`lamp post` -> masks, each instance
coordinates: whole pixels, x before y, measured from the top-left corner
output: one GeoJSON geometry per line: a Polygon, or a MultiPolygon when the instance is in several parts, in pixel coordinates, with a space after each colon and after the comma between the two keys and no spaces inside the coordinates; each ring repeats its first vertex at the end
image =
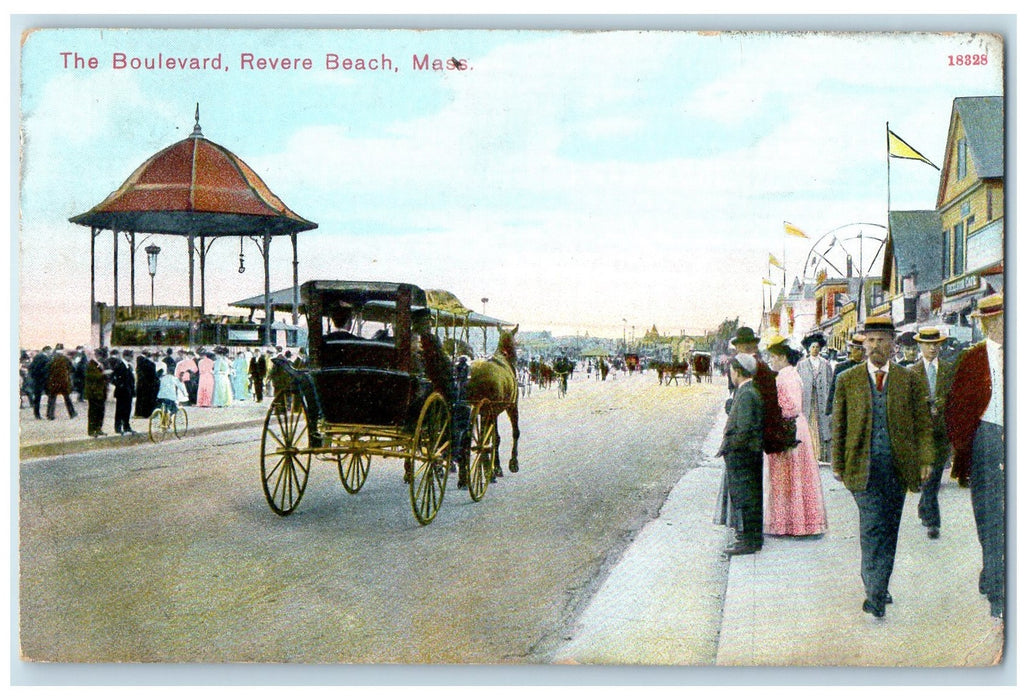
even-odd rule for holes
{"type": "Polygon", "coordinates": [[[627,348],[626,341],[626,332],[627,322],[626,318],[622,318],[622,324],[623,322],[622,331],[622,352],[626,352],[627,348]]]}
{"type": "MultiPolygon", "coordinates": [[[[487,355],[488,351],[487,350],[487,325],[483,325],[483,352],[487,355]]],[[[486,315],[486,305],[489,300],[486,296],[481,299],[482,305],[482,316],[486,315]]]]}
{"type": "Polygon", "coordinates": [[[144,249],[147,255],[148,267],[149,273],[151,277],[151,308],[154,308],[154,278],[156,273],[157,261],[157,257],[161,250],[158,246],[151,244],[144,249]]]}

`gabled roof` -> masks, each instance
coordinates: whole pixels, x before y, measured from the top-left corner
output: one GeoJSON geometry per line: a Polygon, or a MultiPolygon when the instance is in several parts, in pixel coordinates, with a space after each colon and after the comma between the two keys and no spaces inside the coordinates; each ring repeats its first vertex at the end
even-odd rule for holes
{"type": "Polygon", "coordinates": [[[1001,178],[1004,173],[1004,103],[1002,97],[963,97],[954,99],[953,110],[960,115],[975,168],[980,178],[1001,178]]]}
{"type": "Polygon", "coordinates": [[[942,262],[943,250],[941,216],[936,210],[915,210],[913,211],[890,211],[889,222],[891,237],[891,249],[899,278],[915,275],[917,290],[934,289],[943,282],[942,262]]]}

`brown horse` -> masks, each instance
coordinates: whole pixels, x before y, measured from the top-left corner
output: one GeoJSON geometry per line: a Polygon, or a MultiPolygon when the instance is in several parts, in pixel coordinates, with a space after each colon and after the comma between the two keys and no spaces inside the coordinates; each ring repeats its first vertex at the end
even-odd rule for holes
{"type": "Polygon", "coordinates": [[[511,423],[513,444],[508,465],[511,473],[518,471],[517,443],[520,434],[518,422],[518,385],[516,373],[517,361],[515,338],[519,325],[510,332],[501,330],[497,349],[491,358],[484,360],[476,360],[471,365],[467,389],[467,402],[475,406],[485,400],[488,413],[483,419],[492,423],[496,432],[496,442],[497,458],[495,468],[496,475],[502,475],[498,457],[499,436],[497,424],[499,415],[506,411],[511,423]]]}

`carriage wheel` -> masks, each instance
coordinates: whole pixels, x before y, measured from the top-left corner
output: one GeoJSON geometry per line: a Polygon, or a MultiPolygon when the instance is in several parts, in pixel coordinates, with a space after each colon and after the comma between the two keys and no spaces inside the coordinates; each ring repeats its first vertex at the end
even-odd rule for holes
{"type": "Polygon", "coordinates": [[[442,502],[448,477],[451,452],[450,410],[443,396],[436,392],[429,396],[421,411],[411,445],[411,458],[407,459],[408,472],[411,476],[409,486],[412,507],[415,517],[420,524],[425,525],[433,520],[442,502]]]}
{"type": "Polygon", "coordinates": [[[470,456],[467,479],[469,495],[476,502],[482,499],[493,476],[494,468],[498,455],[498,444],[496,438],[496,422],[489,414],[487,409],[488,401],[484,401],[480,404],[473,407],[470,422],[471,429],[470,446],[470,456]]]}
{"type": "Polygon", "coordinates": [[[310,455],[301,453],[303,440],[309,442],[308,426],[305,412],[300,401],[290,390],[276,394],[266,416],[261,441],[261,473],[263,489],[269,505],[274,512],[283,516],[294,511],[303,495],[309,473],[310,455]]]}
{"type": "Polygon", "coordinates": [[[371,456],[365,453],[356,452],[340,456],[337,460],[340,478],[346,491],[351,494],[355,494],[360,491],[366,480],[370,468],[371,456]]]}

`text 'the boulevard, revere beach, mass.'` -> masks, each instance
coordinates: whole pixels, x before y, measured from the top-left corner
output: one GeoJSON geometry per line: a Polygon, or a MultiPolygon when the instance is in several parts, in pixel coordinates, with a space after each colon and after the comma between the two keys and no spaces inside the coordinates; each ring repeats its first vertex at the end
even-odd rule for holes
{"type": "Polygon", "coordinates": [[[321,70],[336,71],[400,72],[401,65],[408,65],[412,71],[434,71],[473,70],[466,58],[432,56],[428,53],[412,54],[409,62],[394,59],[384,53],[376,56],[355,57],[329,52],[316,56],[268,56],[247,52],[241,52],[235,60],[225,58],[221,52],[207,56],[177,56],[160,52],[155,55],[140,56],[119,52],[112,52],[107,60],[73,51],[58,53],[64,69],[73,70],[98,70],[107,68],[118,71],[229,71],[233,65],[236,70],[258,72],[297,72],[321,70]]]}

